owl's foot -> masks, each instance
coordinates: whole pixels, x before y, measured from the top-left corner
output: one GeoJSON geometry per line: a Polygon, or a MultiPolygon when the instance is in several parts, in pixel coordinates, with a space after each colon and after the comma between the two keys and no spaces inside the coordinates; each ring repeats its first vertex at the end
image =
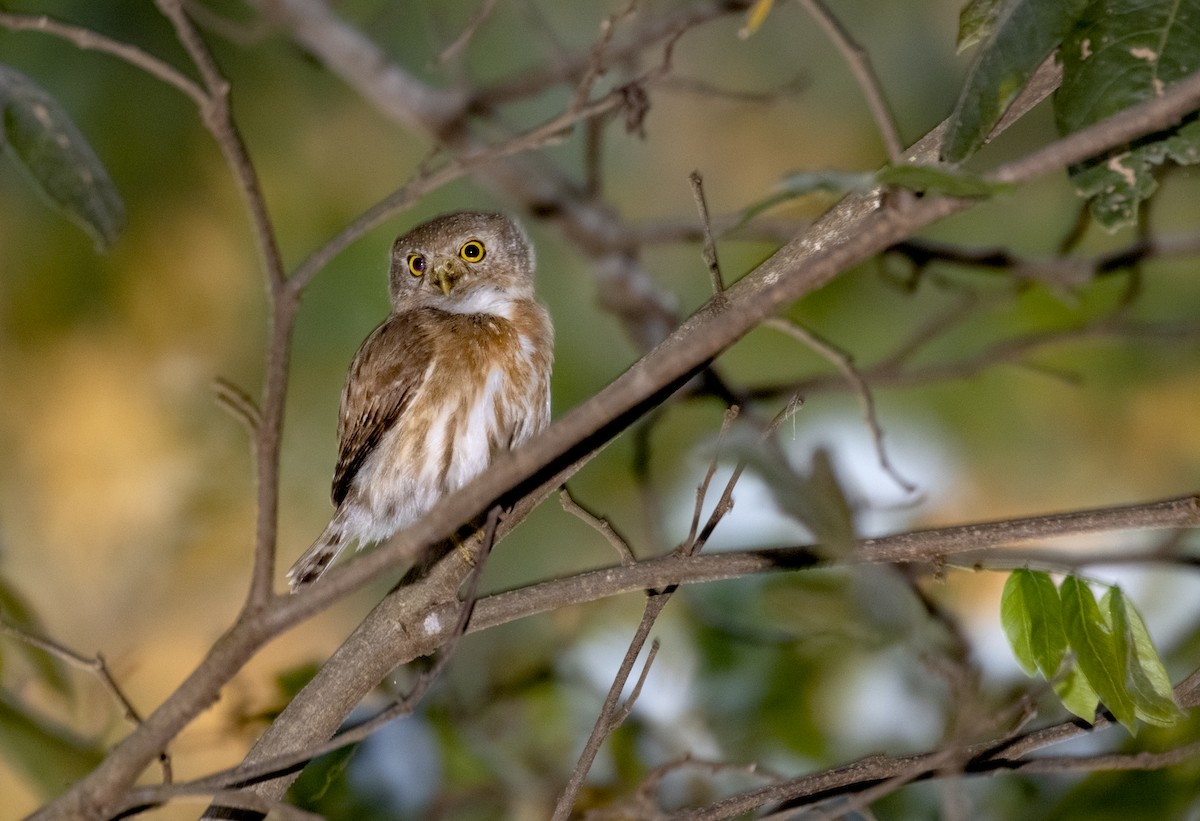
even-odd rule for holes
{"type": "Polygon", "coordinates": [[[470,538],[465,542],[459,539],[457,535],[452,537],[458,553],[463,562],[470,567],[476,567],[477,560],[474,554],[473,546],[470,538]]]}

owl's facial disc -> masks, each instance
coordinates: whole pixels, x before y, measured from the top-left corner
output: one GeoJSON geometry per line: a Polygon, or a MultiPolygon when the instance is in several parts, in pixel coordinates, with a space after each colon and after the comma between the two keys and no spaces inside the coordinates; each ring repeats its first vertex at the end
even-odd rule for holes
{"type": "Polygon", "coordinates": [[[440,288],[443,294],[448,296],[456,284],[466,272],[466,265],[459,259],[452,257],[444,257],[438,259],[433,266],[431,276],[432,284],[440,288]]]}

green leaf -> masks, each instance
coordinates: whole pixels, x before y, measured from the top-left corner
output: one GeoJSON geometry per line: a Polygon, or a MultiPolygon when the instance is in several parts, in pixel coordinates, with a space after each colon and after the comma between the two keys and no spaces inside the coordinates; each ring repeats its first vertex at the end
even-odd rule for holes
{"type": "Polygon", "coordinates": [[[1125,687],[1126,661],[1120,654],[1112,631],[1087,584],[1074,576],[1069,576],[1061,583],[1060,594],[1063,606],[1064,625],[1069,644],[1074,652],[1078,668],[1115,718],[1132,733],[1136,731],[1136,711],[1133,699],[1125,687]]]}
{"type": "MultiPolygon", "coordinates": [[[[1062,45],[1063,83],[1053,99],[1058,129],[1063,135],[1087,127],[1131,106],[1161,96],[1171,85],[1200,69],[1200,0],[1092,0],[1085,21],[1069,34],[1062,45]]],[[[1169,159],[1182,165],[1200,161],[1200,133],[1194,116],[1183,124],[1072,168],[1070,177],[1078,192],[1088,199],[1092,216],[1103,226],[1111,230],[1135,223],[1140,202],[1157,190],[1154,168],[1169,159]]]]}
{"type": "Polygon", "coordinates": [[[1133,699],[1137,716],[1148,723],[1160,726],[1171,726],[1184,716],[1176,701],[1169,678],[1135,605],[1127,599],[1119,588],[1111,587],[1101,601],[1101,608],[1108,613],[1118,651],[1126,660],[1127,677],[1126,686],[1133,699]]]}
{"type": "Polygon", "coordinates": [[[23,74],[7,66],[0,65],[0,149],[9,148],[37,189],[56,207],[91,235],[99,250],[105,250],[115,241],[124,223],[124,205],[104,167],[82,134],[59,103],[48,93],[23,74]]]}
{"type": "Polygon", "coordinates": [[[1067,640],[1063,625],[1061,600],[1056,588],[1048,573],[1026,569],[1020,569],[1013,572],[1005,583],[1001,600],[1001,622],[1018,662],[1028,675],[1034,675],[1039,669],[1048,681],[1058,675],[1067,647],[1067,640]]]}
{"type": "Polygon", "coordinates": [[[1089,683],[1087,677],[1072,663],[1063,674],[1053,680],[1053,688],[1066,710],[1092,724],[1099,704],[1099,697],[1089,683]]]}
{"type": "Polygon", "coordinates": [[[986,197],[1012,190],[1013,185],[1005,183],[990,183],[976,176],[947,168],[913,164],[887,165],[876,173],[876,180],[881,184],[922,192],[933,193],[962,198],[977,198],[986,197]]]}
{"type": "Polygon", "coordinates": [[[954,110],[943,142],[942,155],[946,161],[960,163],[976,151],[1039,66],[1059,45],[1087,6],[1088,0],[1016,0],[1007,4],[995,17],[991,30],[970,69],[954,110]]]}
{"type": "Polygon", "coordinates": [[[960,11],[955,53],[959,53],[984,40],[993,29],[1005,0],[969,0],[960,11]]]}
{"type": "Polygon", "coordinates": [[[65,788],[91,771],[104,758],[104,749],[84,741],[65,729],[58,727],[13,701],[7,693],[0,691],[0,754],[36,788],[41,795],[48,798],[60,794],[65,788]]]}

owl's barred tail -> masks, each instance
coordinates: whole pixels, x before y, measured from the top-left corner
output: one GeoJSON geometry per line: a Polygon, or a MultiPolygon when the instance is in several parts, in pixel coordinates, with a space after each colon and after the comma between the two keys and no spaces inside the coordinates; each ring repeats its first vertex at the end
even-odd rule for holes
{"type": "Polygon", "coordinates": [[[340,510],[331,520],[320,536],[296,561],[286,575],[291,592],[296,592],[301,588],[316,581],[342,552],[351,540],[346,532],[345,524],[340,510]]]}

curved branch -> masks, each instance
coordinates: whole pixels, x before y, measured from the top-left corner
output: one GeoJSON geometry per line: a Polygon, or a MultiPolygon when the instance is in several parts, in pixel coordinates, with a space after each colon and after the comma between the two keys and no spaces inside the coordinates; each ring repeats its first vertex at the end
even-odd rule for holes
{"type": "MultiPolygon", "coordinates": [[[[804,807],[839,796],[856,794],[886,780],[902,779],[907,782],[931,779],[942,773],[946,749],[902,757],[872,756],[835,769],[772,784],[732,796],[705,807],[661,816],[679,821],[718,821],[740,815],[763,806],[784,803],[790,808],[804,807]]],[[[1011,738],[1002,738],[975,745],[963,751],[966,757],[958,771],[967,774],[998,774],[1022,771],[1045,772],[1067,772],[1091,769],[1104,765],[1094,756],[1025,759],[1028,753],[1116,725],[1113,719],[1104,712],[1090,726],[1077,718],[1011,738]]],[[[1197,745],[1191,744],[1163,754],[1145,753],[1124,757],[1112,769],[1149,769],[1168,766],[1197,753],[1197,745]]],[[[1176,701],[1186,710],[1200,706],[1200,669],[1175,686],[1176,701]]]]}
{"type": "Polygon", "coordinates": [[[167,63],[135,46],[111,38],[89,29],[56,20],[48,15],[34,15],[0,12],[0,26],[13,31],[34,31],[46,33],[71,42],[80,49],[97,51],[118,58],[175,88],[190,98],[201,109],[208,103],[208,95],[202,87],[167,63]]]}
{"type": "MultiPolygon", "coordinates": [[[[427,655],[461,635],[486,630],[526,617],[626,593],[739,578],[773,572],[790,572],[828,563],[819,545],[790,547],[684,556],[677,553],[585,572],[487,596],[477,601],[464,630],[457,620],[463,606],[457,601],[443,601],[418,613],[423,630],[403,629],[403,621],[391,626],[415,643],[407,648],[412,657],[427,655]]],[[[1187,496],[1139,504],[937,528],[861,541],[847,563],[918,562],[940,565],[948,556],[967,555],[1019,541],[1143,529],[1200,527],[1200,496],[1187,496]]],[[[286,709],[305,712],[308,720],[268,731],[246,763],[193,781],[134,790],[126,797],[126,807],[161,803],[179,795],[200,793],[290,773],[311,758],[342,746],[305,741],[314,717],[325,723],[328,711],[340,722],[339,704],[328,696],[336,689],[331,683],[300,695],[301,703],[286,709]],[[286,727],[292,727],[289,737],[281,736],[286,727]]],[[[337,686],[353,687],[357,678],[372,679],[376,671],[355,665],[333,663],[343,654],[349,657],[379,637],[363,636],[341,647],[318,676],[340,675],[337,686]]],[[[431,577],[435,580],[404,589],[411,599],[426,598],[425,584],[444,584],[442,573],[453,579],[463,570],[453,562],[443,562],[431,577]]],[[[1171,557],[1151,553],[1142,555],[1142,561],[1176,561],[1171,557]]],[[[387,658],[382,675],[406,659],[387,658]]],[[[355,735],[342,739],[343,744],[357,740],[355,735]]],[[[1106,556],[1092,557],[1103,564],[1106,556]]]]}

